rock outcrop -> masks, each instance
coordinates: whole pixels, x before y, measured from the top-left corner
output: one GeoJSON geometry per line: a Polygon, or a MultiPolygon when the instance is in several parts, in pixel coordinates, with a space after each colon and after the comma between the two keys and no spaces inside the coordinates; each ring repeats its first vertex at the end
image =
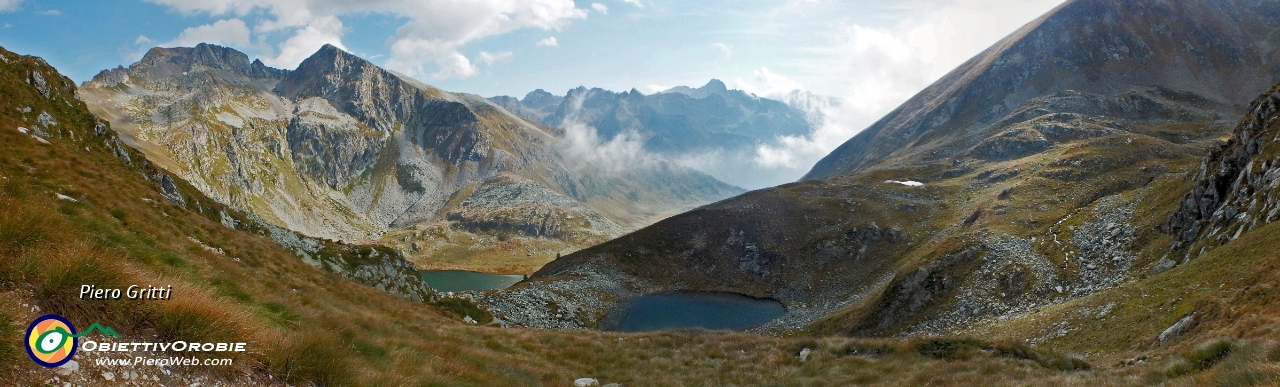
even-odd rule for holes
{"type": "Polygon", "coordinates": [[[1163,230],[1174,235],[1173,245],[1162,269],[1166,269],[1240,236],[1244,232],[1280,219],[1280,151],[1276,144],[1280,139],[1280,83],[1254,100],[1247,115],[1236,127],[1229,141],[1212,149],[1196,175],[1194,188],[1183,198],[1180,208],[1163,224],[1163,230]]]}

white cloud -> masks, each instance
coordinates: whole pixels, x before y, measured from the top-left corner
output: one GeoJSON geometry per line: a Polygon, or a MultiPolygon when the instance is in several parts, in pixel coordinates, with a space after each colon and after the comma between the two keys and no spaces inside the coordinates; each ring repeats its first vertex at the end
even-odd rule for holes
{"type": "Polygon", "coordinates": [[[135,40],[134,44],[137,45],[142,45],[149,44],[153,42],[153,40],[144,35],[139,35],[135,40]]]}
{"type": "Polygon", "coordinates": [[[56,9],[52,9],[41,12],[40,13],[44,15],[57,16],[58,16],[62,15],[61,11],[60,11],[56,9]]]}
{"type": "Polygon", "coordinates": [[[591,8],[598,12],[602,14],[607,14],[608,12],[608,8],[606,5],[599,3],[591,3],[591,8]]]}
{"type": "Polygon", "coordinates": [[[583,102],[588,98],[591,92],[589,91],[570,97],[568,109],[560,126],[565,133],[560,142],[563,154],[578,165],[590,166],[614,174],[638,168],[650,167],[659,160],[643,150],[643,137],[634,131],[625,131],[617,133],[609,140],[601,139],[596,128],[583,123],[580,116],[583,102]]]}
{"type": "Polygon", "coordinates": [[[430,76],[434,79],[441,79],[464,78],[477,74],[479,72],[478,68],[469,61],[466,57],[459,53],[454,53],[447,57],[436,62],[440,65],[439,71],[430,76]]]}
{"type": "Polygon", "coordinates": [[[754,77],[753,81],[745,81],[740,78],[736,79],[733,86],[734,89],[738,89],[762,97],[781,100],[786,95],[794,90],[804,89],[803,85],[797,81],[789,77],[771,72],[768,67],[763,67],[753,72],[754,77]]]}
{"type": "Polygon", "coordinates": [[[726,44],[721,42],[716,42],[711,45],[712,48],[720,52],[726,57],[731,57],[733,53],[732,46],[726,44]]]}
{"type": "Polygon", "coordinates": [[[255,50],[264,55],[263,61],[278,67],[291,67],[306,56],[297,53],[307,48],[329,43],[341,47],[342,23],[337,17],[345,15],[383,14],[406,20],[387,41],[390,51],[385,67],[413,76],[424,75],[432,77],[464,77],[476,74],[469,60],[457,50],[459,46],[478,39],[527,28],[558,31],[573,20],[586,18],[588,11],[576,8],[572,0],[384,0],[361,2],[351,2],[324,0],[147,0],[187,14],[229,15],[239,17],[262,13],[272,18],[258,23],[253,28],[257,43],[255,50]],[[282,33],[292,35],[276,49],[265,45],[265,35],[282,33]]]}
{"type": "Polygon", "coordinates": [[[478,54],[478,60],[488,65],[492,65],[494,63],[511,59],[513,56],[513,52],[509,51],[505,51],[496,53],[491,53],[483,51],[478,54]]]}
{"type": "MultiPolygon", "coordinates": [[[[241,19],[227,19],[208,24],[187,28],[176,38],[158,45],[162,47],[180,47],[191,46],[202,43],[244,47],[250,45],[250,31],[241,19]]],[[[135,44],[138,44],[136,39],[135,44]]]]}
{"type": "Polygon", "coordinates": [[[620,0],[624,3],[626,3],[634,5],[637,7],[642,8],[644,7],[644,4],[640,1],[642,0],[620,0]]]}
{"type": "Polygon", "coordinates": [[[15,11],[22,2],[24,0],[0,0],[0,13],[7,12],[15,11]]]}
{"type": "Polygon", "coordinates": [[[326,44],[330,44],[346,50],[341,41],[341,35],[343,31],[343,24],[337,17],[329,16],[312,20],[308,25],[297,30],[294,35],[285,41],[281,46],[279,53],[273,58],[268,57],[262,58],[263,63],[269,66],[280,68],[294,68],[326,44]]]}
{"type": "Polygon", "coordinates": [[[544,47],[548,46],[553,47],[558,47],[558,42],[555,36],[551,36],[538,41],[534,44],[538,47],[544,47]]]}
{"type": "Polygon", "coordinates": [[[643,87],[645,94],[652,94],[661,92],[670,89],[671,87],[658,84],[648,84],[643,87]]]}

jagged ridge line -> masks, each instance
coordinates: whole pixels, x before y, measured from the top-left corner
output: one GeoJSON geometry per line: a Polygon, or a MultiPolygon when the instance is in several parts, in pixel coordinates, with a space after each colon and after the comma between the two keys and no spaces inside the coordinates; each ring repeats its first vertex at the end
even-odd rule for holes
{"type": "Polygon", "coordinates": [[[90,326],[83,332],[79,334],[71,335],[77,338],[87,335],[96,329],[105,335],[117,338],[121,337],[110,327],[104,327],[96,322],[90,326]]]}

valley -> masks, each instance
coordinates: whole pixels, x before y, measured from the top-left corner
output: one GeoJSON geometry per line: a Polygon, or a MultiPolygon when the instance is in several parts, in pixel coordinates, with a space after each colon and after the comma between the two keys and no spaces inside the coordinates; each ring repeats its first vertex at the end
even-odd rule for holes
{"type": "Polygon", "coordinates": [[[213,44],[151,49],[134,64],[103,71],[79,87],[42,59],[0,49],[0,226],[0,380],[20,385],[488,385],[623,386],[871,385],[1260,386],[1280,384],[1280,169],[1280,4],[1272,0],[1186,1],[1068,0],[944,75],[829,153],[798,181],[750,191],[735,186],[730,168],[694,169],[681,155],[718,152],[746,157],[769,140],[815,133],[820,122],[798,107],[731,88],[717,78],[700,87],[657,88],[653,93],[578,87],[559,95],[538,88],[521,98],[447,92],[328,44],[291,70],[272,68],[238,50],[213,44]],[[74,367],[43,368],[24,357],[22,327],[46,312],[112,327],[124,339],[248,343],[229,366],[134,368],[102,364],[127,354],[81,351],[74,367]],[[82,285],[111,289],[150,283],[172,284],[172,299],[120,300],[78,298],[82,285]],[[627,158],[601,152],[622,143],[631,148],[627,158]]]}
{"type": "Polygon", "coordinates": [[[357,243],[376,243],[399,250],[422,269],[458,269],[527,274],[559,255],[599,243],[656,220],[742,191],[698,172],[658,160],[643,166],[618,170],[597,168],[561,151],[558,129],[531,122],[476,96],[449,93],[383,69],[332,46],[324,47],[293,70],[272,69],[231,48],[204,44],[189,48],[155,48],[134,65],[104,71],[77,91],[95,113],[113,122],[126,142],[219,202],[253,214],[272,224],[313,237],[357,243]]]}

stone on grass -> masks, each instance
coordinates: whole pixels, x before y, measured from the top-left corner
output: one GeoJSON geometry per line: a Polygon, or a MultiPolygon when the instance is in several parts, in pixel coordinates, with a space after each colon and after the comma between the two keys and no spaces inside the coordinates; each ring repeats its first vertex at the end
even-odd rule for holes
{"type": "Polygon", "coordinates": [[[1166,329],[1158,337],[1158,342],[1163,343],[1178,336],[1184,328],[1192,322],[1195,316],[1194,312],[1184,317],[1166,329]]]}

